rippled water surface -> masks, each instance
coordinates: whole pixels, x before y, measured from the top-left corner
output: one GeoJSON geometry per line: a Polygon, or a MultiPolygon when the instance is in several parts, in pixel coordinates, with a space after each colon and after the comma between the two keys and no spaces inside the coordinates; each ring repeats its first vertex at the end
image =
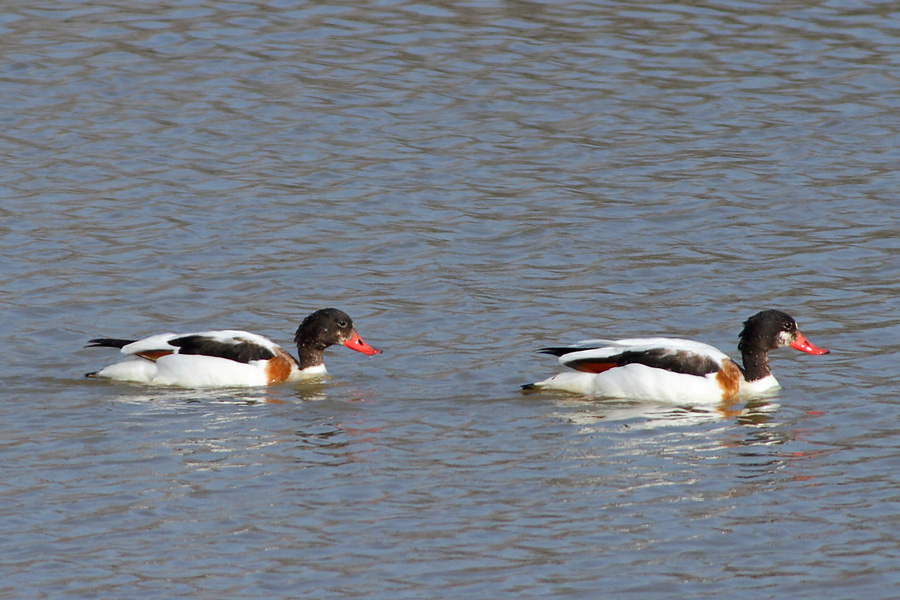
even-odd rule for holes
{"type": "Polygon", "coordinates": [[[0,598],[721,598],[895,598],[900,585],[900,401],[898,397],[900,242],[900,14],[893,2],[643,4],[611,2],[369,2],[97,3],[15,3],[0,16],[0,332],[4,341],[0,403],[0,598]],[[556,363],[535,348],[587,338],[660,334],[699,338],[733,354],[742,319],[767,306],[793,313],[812,342],[833,349],[826,357],[778,350],[771,363],[784,388],[778,398],[730,413],[520,392],[519,385],[554,373],[556,363]],[[368,358],[338,347],[327,353],[331,381],[254,390],[190,391],[109,383],[81,377],[114,359],[110,350],[82,348],[89,338],[237,327],[262,333],[287,346],[300,318],[325,305],[343,308],[382,355],[368,358]]]}

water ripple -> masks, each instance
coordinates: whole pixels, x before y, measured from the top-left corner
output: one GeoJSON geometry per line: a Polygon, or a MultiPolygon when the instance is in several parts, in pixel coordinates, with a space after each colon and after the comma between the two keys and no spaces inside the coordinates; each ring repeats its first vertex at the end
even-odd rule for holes
{"type": "Polygon", "coordinates": [[[897,285],[898,33],[890,3],[809,5],[558,3],[326,5],[280,1],[179,5],[94,3],[13,5],[0,18],[4,42],[0,191],[0,328],[5,344],[0,432],[7,467],[0,485],[0,596],[406,598],[595,596],[598,588],[622,598],[719,596],[725,585],[733,598],[798,596],[889,598],[896,585],[897,536],[883,526],[897,513],[896,444],[897,285]],[[794,313],[811,339],[833,349],[826,358],[774,352],[771,363],[784,388],[778,399],[730,414],[518,392],[518,386],[557,368],[533,349],[590,337],[662,334],[699,338],[733,354],[742,319],[769,305],[794,313]],[[167,390],[83,380],[82,376],[113,357],[81,346],[92,337],[225,327],[255,330],[287,345],[301,317],[331,304],[349,311],[363,336],[386,353],[369,359],[336,347],[328,353],[329,382],[259,390],[167,390]]]}

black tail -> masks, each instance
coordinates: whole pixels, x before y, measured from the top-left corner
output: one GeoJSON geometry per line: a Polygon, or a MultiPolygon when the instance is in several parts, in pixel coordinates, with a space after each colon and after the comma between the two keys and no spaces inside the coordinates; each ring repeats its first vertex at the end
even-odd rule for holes
{"type": "Polygon", "coordinates": [[[537,350],[538,353],[548,354],[556,356],[562,356],[569,353],[580,351],[586,349],[582,347],[548,347],[537,350]]]}
{"type": "Polygon", "coordinates": [[[89,341],[85,347],[106,347],[121,348],[135,341],[133,340],[110,338],[97,338],[89,341]]]}

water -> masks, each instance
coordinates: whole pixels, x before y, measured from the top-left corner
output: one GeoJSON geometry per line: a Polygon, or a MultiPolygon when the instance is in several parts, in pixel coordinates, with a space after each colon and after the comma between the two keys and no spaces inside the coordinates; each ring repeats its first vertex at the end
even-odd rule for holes
{"type": "Polygon", "coordinates": [[[33,3],[11,6],[1,19],[0,328],[4,342],[0,426],[4,466],[0,486],[0,596],[11,598],[412,598],[555,597],[680,598],[897,597],[900,503],[898,489],[898,206],[900,21],[892,3],[636,5],[627,3],[414,3],[374,3],[33,3]],[[778,398],[732,414],[519,392],[519,385],[554,373],[556,363],[533,349],[590,337],[662,334],[698,338],[733,353],[741,320],[767,306],[793,313],[811,342],[833,349],[819,358],[781,350],[771,360],[784,389],[778,398]],[[260,390],[182,391],[91,381],[80,376],[113,360],[110,351],[81,348],[89,338],[233,327],[265,334],[287,346],[301,317],[329,305],[353,315],[362,337],[386,353],[370,359],[337,347],[325,355],[332,381],[260,390]]]}

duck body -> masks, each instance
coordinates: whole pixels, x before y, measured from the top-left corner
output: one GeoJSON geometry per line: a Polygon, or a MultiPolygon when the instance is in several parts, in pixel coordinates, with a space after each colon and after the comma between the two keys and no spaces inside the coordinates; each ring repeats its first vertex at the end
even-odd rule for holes
{"type": "Polygon", "coordinates": [[[721,403],[771,395],[779,390],[780,386],[768,367],[767,351],[787,345],[811,354],[823,354],[829,351],[814,346],[801,334],[793,318],[780,311],[771,310],[758,313],[745,322],[739,345],[744,361],[743,368],[719,349],[705,343],[675,338],[639,338],[616,340],[589,340],[567,347],[543,348],[541,352],[558,356],[560,363],[572,370],[523,387],[530,389],[560,390],[585,395],[682,404],[721,403]]]}
{"type": "MultiPolygon", "coordinates": [[[[725,354],[713,346],[689,340],[670,338],[635,338],[618,340],[587,340],[567,348],[546,348],[543,352],[559,356],[561,364],[573,369],[537,383],[535,387],[560,390],[586,395],[681,403],[699,398],[723,397],[723,385],[734,388],[733,380],[740,372],[735,363],[725,354]]],[[[772,384],[777,390],[777,384],[772,376],[772,384]]]]}
{"type": "Polygon", "coordinates": [[[298,328],[295,336],[299,361],[278,345],[264,336],[237,330],[221,330],[182,334],[168,333],[155,335],[139,340],[111,338],[97,338],[89,342],[90,347],[118,347],[127,358],[86,376],[138,383],[192,388],[207,387],[249,387],[296,381],[326,374],[323,353],[327,347],[339,343],[368,355],[382,352],[365,343],[356,332],[349,316],[336,309],[323,309],[308,316],[298,328]]]}

